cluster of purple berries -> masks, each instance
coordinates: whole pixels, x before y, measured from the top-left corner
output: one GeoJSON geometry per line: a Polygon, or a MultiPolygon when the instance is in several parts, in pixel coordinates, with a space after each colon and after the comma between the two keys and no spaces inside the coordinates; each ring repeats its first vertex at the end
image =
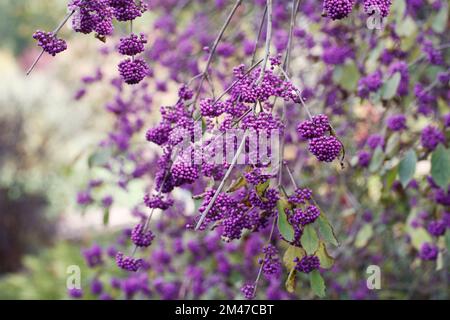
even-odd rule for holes
{"type": "MultiPolygon", "coordinates": [[[[95,32],[97,37],[103,41],[106,36],[112,35],[114,31],[113,21],[114,17],[117,21],[131,21],[142,15],[147,9],[147,5],[141,1],[129,0],[71,0],[68,5],[69,10],[72,17],[72,26],[75,31],[85,34],[89,34],[95,32]]],[[[119,72],[123,80],[128,84],[137,84],[150,74],[150,70],[144,59],[140,58],[133,58],[138,54],[144,52],[144,46],[147,41],[142,33],[140,36],[132,34],[128,37],[122,38],[118,47],[119,53],[133,57],[122,61],[118,65],[119,72]]],[[[45,32],[38,30],[32,37],[38,41],[38,45],[46,52],[54,56],[58,53],[67,49],[67,43],[62,39],[57,38],[56,33],[49,32],[45,32]]]]}
{"type": "Polygon", "coordinates": [[[390,9],[392,2],[391,0],[364,0],[364,9],[365,13],[369,15],[378,14],[382,17],[386,17],[389,15],[390,9]]]}
{"type": "Polygon", "coordinates": [[[336,20],[346,18],[352,11],[354,3],[354,0],[324,0],[323,4],[324,14],[326,16],[332,19],[332,20],[336,20]]]}
{"type": "Polygon", "coordinates": [[[33,38],[38,41],[38,46],[39,46],[46,52],[53,56],[67,49],[67,45],[65,41],[65,40],[57,38],[58,37],[51,32],[46,32],[39,30],[38,30],[33,34],[33,38]]]}
{"type": "Polygon", "coordinates": [[[133,33],[131,35],[127,37],[121,38],[118,46],[118,50],[120,54],[124,55],[133,56],[138,54],[144,52],[145,45],[147,42],[147,40],[144,34],[142,32],[139,36],[133,33]]]}
{"type": "Polygon", "coordinates": [[[145,230],[144,226],[145,225],[140,223],[136,225],[133,229],[131,233],[131,239],[134,244],[139,247],[146,247],[150,246],[155,236],[153,234],[150,230],[145,230]]]}
{"type": "Polygon", "coordinates": [[[297,132],[302,139],[309,139],[309,151],[320,161],[331,162],[339,156],[342,146],[341,142],[333,135],[326,136],[325,133],[330,131],[330,124],[326,115],[316,115],[310,120],[306,120],[300,123],[297,128],[297,132]]]}
{"type": "Polygon", "coordinates": [[[141,259],[136,259],[132,257],[126,256],[121,252],[116,253],[116,264],[121,268],[128,271],[135,272],[142,266],[143,260],[141,259]]]}
{"type": "Polygon", "coordinates": [[[141,58],[132,59],[128,58],[119,63],[118,68],[120,74],[123,80],[128,84],[136,84],[141,81],[149,74],[150,70],[145,60],[141,58]]]}
{"type": "Polygon", "coordinates": [[[295,264],[296,262],[295,268],[297,271],[305,273],[309,273],[319,268],[320,266],[320,262],[318,257],[316,256],[307,256],[307,255],[300,259],[297,256],[294,260],[295,264]]]}
{"type": "Polygon", "coordinates": [[[85,34],[90,34],[91,32],[95,32],[100,36],[110,36],[114,31],[114,27],[112,22],[113,14],[108,0],[73,0],[69,3],[68,7],[70,11],[74,12],[74,16],[72,20],[72,26],[75,31],[85,34]]]}

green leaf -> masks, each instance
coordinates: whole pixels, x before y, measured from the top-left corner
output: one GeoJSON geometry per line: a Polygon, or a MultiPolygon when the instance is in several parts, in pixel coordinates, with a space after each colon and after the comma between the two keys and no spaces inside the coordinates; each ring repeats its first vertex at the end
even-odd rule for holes
{"type": "Polygon", "coordinates": [[[109,208],[105,208],[104,210],[103,217],[103,225],[108,225],[110,216],[110,210],[109,208]]]}
{"type": "Polygon", "coordinates": [[[332,267],[334,263],[334,258],[329,255],[328,253],[324,242],[320,241],[319,247],[315,254],[319,259],[320,261],[320,266],[323,268],[328,269],[332,267]]]}
{"type": "Polygon", "coordinates": [[[386,145],[386,155],[389,157],[391,157],[398,151],[400,142],[400,134],[396,132],[395,131],[389,138],[386,145]]]}
{"type": "Polygon", "coordinates": [[[431,236],[429,234],[424,228],[410,228],[409,231],[410,236],[412,245],[419,251],[421,247],[424,243],[428,242],[432,242],[431,236]]]}
{"type": "Polygon", "coordinates": [[[280,233],[286,241],[290,242],[294,240],[294,232],[293,228],[287,220],[287,218],[285,210],[287,207],[287,203],[285,200],[281,199],[277,201],[278,217],[277,226],[278,224],[278,229],[280,233]]]}
{"type": "Polygon", "coordinates": [[[294,268],[296,264],[294,261],[295,258],[299,258],[301,260],[306,254],[306,253],[302,248],[290,245],[285,252],[283,259],[284,264],[288,270],[290,270],[294,268]]]}
{"type": "Polygon", "coordinates": [[[361,248],[365,246],[373,235],[373,228],[371,224],[365,224],[359,231],[356,236],[355,243],[355,247],[357,248],[361,248]]]}
{"type": "Polygon", "coordinates": [[[438,254],[438,256],[436,262],[436,269],[434,270],[438,271],[442,270],[444,266],[443,252],[441,250],[438,254]]]}
{"type": "Polygon", "coordinates": [[[270,180],[270,179],[266,181],[266,182],[258,184],[256,187],[256,192],[257,190],[258,195],[262,196],[265,192],[269,186],[270,180]]]}
{"type": "Polygon", "coordinates": [[[390,192],[389,191],[391,188],[397,176],[398,171],[398,167],[394,167],[386,173],[386,178],[385,176],[386,182],[386,191],[390,192]]]}
{"type": "Polygon", "coordinates": [[[325,284],[323,279],[318,270],[313,270],[310,274],[310,285],[313,292],[318,296],[322,298],[325,297],[325,284]]]}
{"type": "Polygon", "coordinates": [[[448,18],[448,7],[444,5],[434,18],[433,20],[432,27],[433,31],[437,33],[443,33],[446,29],[448,18]]]}
{"type": "Polygon", "coordinates": [[[375,150],[370,163],[369,167],[369,171],[373,173],[379,170],[385,158],[385,155],[381,147],[379,145],[375,150]]]}
{"type": "Polygon", "coordinates": [[[450,232],[446,232],[445,237],[445,243],[447,251],[450,252],[450,232]]]}
{"type": "Polygon", "coordinates": [[[302,247],[304,248],[308,255],[312,255],[318,249],[319,243],[319,239],[316,232],[314,228],[311,224],[309,224],[304,227],[303,233],[300,240],[301,242],[302,247]]]}
{"type": "Polygon", "coordinates": [[[383,184],[379,175],[371,175],[367,180],[367,187],[369,196],[372,201],[376,202],[380,200],[382,193],[383,184]]]}
{"type": "Polygon", "coordinates": [[[404,189],[407,185],[412,179],[414,175],[416,169],[417,157],[415,151],[411,149],[405,154],[404,158],[400,161],[398,170],[399,178],[400,181],[404,189]]]}
{"type": "Polygon", "coordinates": [[[286,289],[289,293],[293,293],[295,292],[296,284],[296,273],[297,273],[295,268],[292,268],[290,272],[286,281],[285,285],[286,289]]]}
{"type": "Polygon", "coordinates": [[[321,213],[318,219],[317,220],[319,231],[320,234],[325,242],[330,243],[336,246],[340,245],[335,235],[332,227],[325,215],[321,213]]]}
{"type": "Polygon", "coordinates": [[[344,89],[348,91],[352,91],[356,90],[357,84],[360,76],[359,71],[355,63],[349,61],[344,64],[336,67],[333,73],[333,81],[338,85],[344,89]]]}
{"type": "Polygon", "coordinates": [[[450,150],[445,148],[442,144],[439,144],[432,154],[431,161],[431,174],[434,182],[442,188],[446,189],[450,181],[450,150]]]}
{"type": "Polygon", "coordinates": [[[227,191],[228,192],[233,192],[243,187],[247,184],[247,182],[243,176],[241,176],[235,181],[234,181],[227,191]]]}
{"type": "Polygon", "coordinates": [[[396,24],[396,32],[399,36],[403,37],[407,37],[412,35],[416,32],[417,28],[417,26],[413,19],[409,16],[407,16],[407,17],[401,20],[400,20],[398,24],[396,24]]]}
{"type": "Polygon", "coordinates": [[[88,164],[89,168],[91,168],[97,166],[101,166],[106,165],[112,156],[113,152],[111,148],[104,148],[91,154],[88,159],[88,164]]]}
{"type": "Polygon", "coordinates": [[[398,72],[396,72],[386,81],[381,90],[382,90],[382,98],[385,100],[389,100],[393,98],[396,95],[398,87],[400,83],[401,79],[401,74],[398,72]]]}

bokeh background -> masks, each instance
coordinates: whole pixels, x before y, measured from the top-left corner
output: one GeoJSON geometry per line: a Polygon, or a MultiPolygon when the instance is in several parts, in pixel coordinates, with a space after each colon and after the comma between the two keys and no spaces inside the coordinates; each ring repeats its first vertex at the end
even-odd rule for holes
{"type": "MultiPolygon", "coordinates": [[[[75,264],[87,272],[79,249],[96,238],[108,240],[119,226],[129,223],[127,214],[111,215],[111,227],[105,228],[102,223],[102,215],[95,212],[81,212],[75,203],[77,190],[88,180],[89,171],[87,158],[112,120],[107,113],[99,111],[108,95],[104,90],[97,92],[95,85],[91,87],[92,91],[85,99],[77,102],[74,98],[81,83],[80,79],[105,62],[100,55],[85,53],[98,51],[100,45],[90,37],[74,37],[67,26],[60,32],[69,41],[70,49],[63,55],[55,57],[45,55],[31,75],[27,77],[25,72],[39,51],[31,36],[36,29],[52,29],[57,25],[66,9],[66,1],[52,0],[38,1],[16,0],[5,0],[0,2],[0,73],[2,79],[0,89],[0,299],[58,299],[67,298],[66,279],[67,266],[75,264]]],[[[133,187],[124,199],[124,207],[142,196],[138,191],[133,199],[133,187]]],[[[120,212],[120,191],[116,191],[119,200],[114,209],[120,212]]],[[[115,64],[111,63],[111,72],[115,72],[115,64]]]]}
{"type": "MultiPolygon", "coordinates": [[[[0,299],[67,299],[67,266],[79,265],[84,279],[90,279],[94,271],[88,268],[80,252],[80,248],[89,247],[94,242],[105,245],[117,238],[123,227],[134,224],[129,209],[141,201],[144,188],[143,181],[130,183],[126,194],[121,188],[109,189],[109,193],[114,195],[114,205],[109,216],[109,226],[104,225],[104,214],[101,209],[82,210],[76,202],[77,192],[85,187],[92,175],[89,159],[95,151],[99,142],[114,124],[114,117],[104,110],[104,105],[114,94],[113,89],[99,83],[89,85],[89,92],[81,100],[76,98],[83,86],[81,78],[94,74],[100,65],[103,72],[115,75],[118,57],[96,54],[105,46],[91,36],[82,36],[75,34],[66,26],[61,31],[61,36],[68,41],[69,50],[55,57],[45,55],[31,75],[25,76],[26,70],[40,51],[31,36],[36,29],[51,30],[57,25],[66,9],[66,1],[56,0],[31,1],[27,0],[1,0],[0,8],[0,73],[2,81],[0,87],[0,299]]],[[[445,270],[434,275],[417,268],[409,273],[402,273],[398,280],[402,287],[393,290],[383,297],[396,298],[423,297],[427,298],[448,299],[449,289],[445,270]],[[440,288],[425,287],[423,295],[414,295],[415,288],[425,285],[431,277],[440,288]]],[[[402,260],[403,266],[391,259],[389,267],[396,278],[396,269],[409,270],[408,259],[402,260]]],[[[340,212],[344,222],[351,225],[356,214],[352,212],[340,212]]],[[[149,124],[157,121],[157,114],[145,119],[149,124]]],[[[154,17],[148,14],[145,24],[150,25],[154,17]]],[[[361,271],[355,267],[347,272],[352,275],[361,271]]],[[[366,185],[366,180],[362,178],[357,181],[358,186],[366,185]]],[[[86,290],[85,299],[95,298],[86,290]]],[[[367,133],[367,127],[360,127],[358,131],[367,133]]],[[[360,119],[364,120],[367,115],[361,112],[360,119]]],[[[339,203],[329,205],[335,210],[339,203]]],[[[113,269],[111,276],[121,271],[113,269]]],[[[357,107],[357,112],[368,108],[357,107]]],[[[386,252],[376,252],[380,257],[386,252]]],[[[154,105],[158,106],[160,101],[154,101],[154,105]]]]}

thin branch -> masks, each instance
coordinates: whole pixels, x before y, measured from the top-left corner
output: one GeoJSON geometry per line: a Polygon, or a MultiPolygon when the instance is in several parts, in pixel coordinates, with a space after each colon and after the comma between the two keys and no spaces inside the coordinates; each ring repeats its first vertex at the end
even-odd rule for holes
{"type": "Polygon", "coordinates": [[[267,6],[266,4],[265,8],[261,21],[259,28],[257,37],[255,42],[255,46],[252,55],[251,65],[253,65],[255,61],[256,57],[257,47],[258,49],[258,44],[262,31],[265,19],[267,12],[267,6]]]}
{"type": "MultiPolygon", "coordinates": [[[[62,28],[67,22],[70,18],[75,12],[75,10],[72,10],[72,11],[65,16],[65,17],[56,28],[52,33],[56,37],[59,32],[62,28]]],[[[33,71],[35,67],[42,57],[45,51],[43,48],[42,50],[38,56],[36,58],[26,73],[27,76],[33,71]]]]}
{"type": "MultiPolygon", "coordinates": [[[[311,121],[312,120],[312,116],[309,110],[309,109],[305,103],[297,87],[294,86],[295,93],[296,93],[299,98],[302,105],[307,113],[307,114],[311,121]]],[[[289,77],[285,71],[284,69],[280,68],[282,72],[286,79],[292,83],[291,79],[289,77]]]]}
{"type": "MultiPolygon", "coordinates": [[[[258,284],[262,273],[263,264],[262,262],[258,272],[257,278],[255,279],[254,286],[253,294],[251,295],[255,296],[256,294],[258,284]]],[[[277,219],[277,217],[274,217],[274,218],[270,234],[266,246],[269,245],[272,240],[277,219]]]]}
{"type": "Polygon", "coordinates": [[[272,4],[272,0],[267,0],[267,28],[266,37],[265,50],[265,54],[263,62],[261,69],[260,75],[256,83],[257,84],[259,84],[263,79],[265,72],[265,71],[270,54],[270,47],[272,35],[272,4]]]}
{"type": "Polygon", "coordinates": [[[208,204],[207,208],[205,210],[202,214],[194,230],[198,230],[202,224],[206,216],[214,204],[219,194],[222,190],[224,186],[226,181],[231,173],[231,172],[235,165],[245,145],[245,143],[247,136],[247,132],[245,132],[241,142],[235,155],[221,182],[214,195],[208,204]]]}
{"type": "Polygon", "coordinates": [[[205,67],[203,73],[202,71],[200,80],[193,103],[193,107],[195,108],[195,105],[199,97],[201,89],[203,85],[203,83],[208,72],[209,67],[211,63],[217,47],[223,36],[223,35],[236,11],[241,4],[243,0],[237,0],[221,29],[217,37],[214,42],[205,67]]]}

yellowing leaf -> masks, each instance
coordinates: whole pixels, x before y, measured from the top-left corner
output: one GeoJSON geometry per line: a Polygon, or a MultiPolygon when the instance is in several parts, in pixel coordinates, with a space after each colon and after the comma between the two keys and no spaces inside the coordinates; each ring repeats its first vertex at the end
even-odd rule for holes
{"type": "Polygon", "coordinates": [[[328,253],[324,242],[320,241],[318,250],[316,251],[315,255],[319,258],[320,262],[320,266],[325,269],[328,269],[332,267],[334,263],[334,259],[328,253]]]}
{"type": "Polygon", "coordinates": [[[365,246],[373,235],[373,228],[371,224],[365,224],[359,231],[356,236],[355,243],[355,247],[357,248],[361,248],[365,246]]]}
{"type": "Polygon", "coordinates": [[[285,284],[286,289],[289,293],[293,293],[295,292],[296,284],[296,271],[295,269],[291,269],[285,284]]]}
{"type": "Polygon", "coordinates": [[[302,248],[290,245],[285,252],[283,259],[284,264],[288,270],[290,270],[294,268],[296,264],[293,259],[297,258],[302,259],[306,254],[306,253],[302,248]]]}

